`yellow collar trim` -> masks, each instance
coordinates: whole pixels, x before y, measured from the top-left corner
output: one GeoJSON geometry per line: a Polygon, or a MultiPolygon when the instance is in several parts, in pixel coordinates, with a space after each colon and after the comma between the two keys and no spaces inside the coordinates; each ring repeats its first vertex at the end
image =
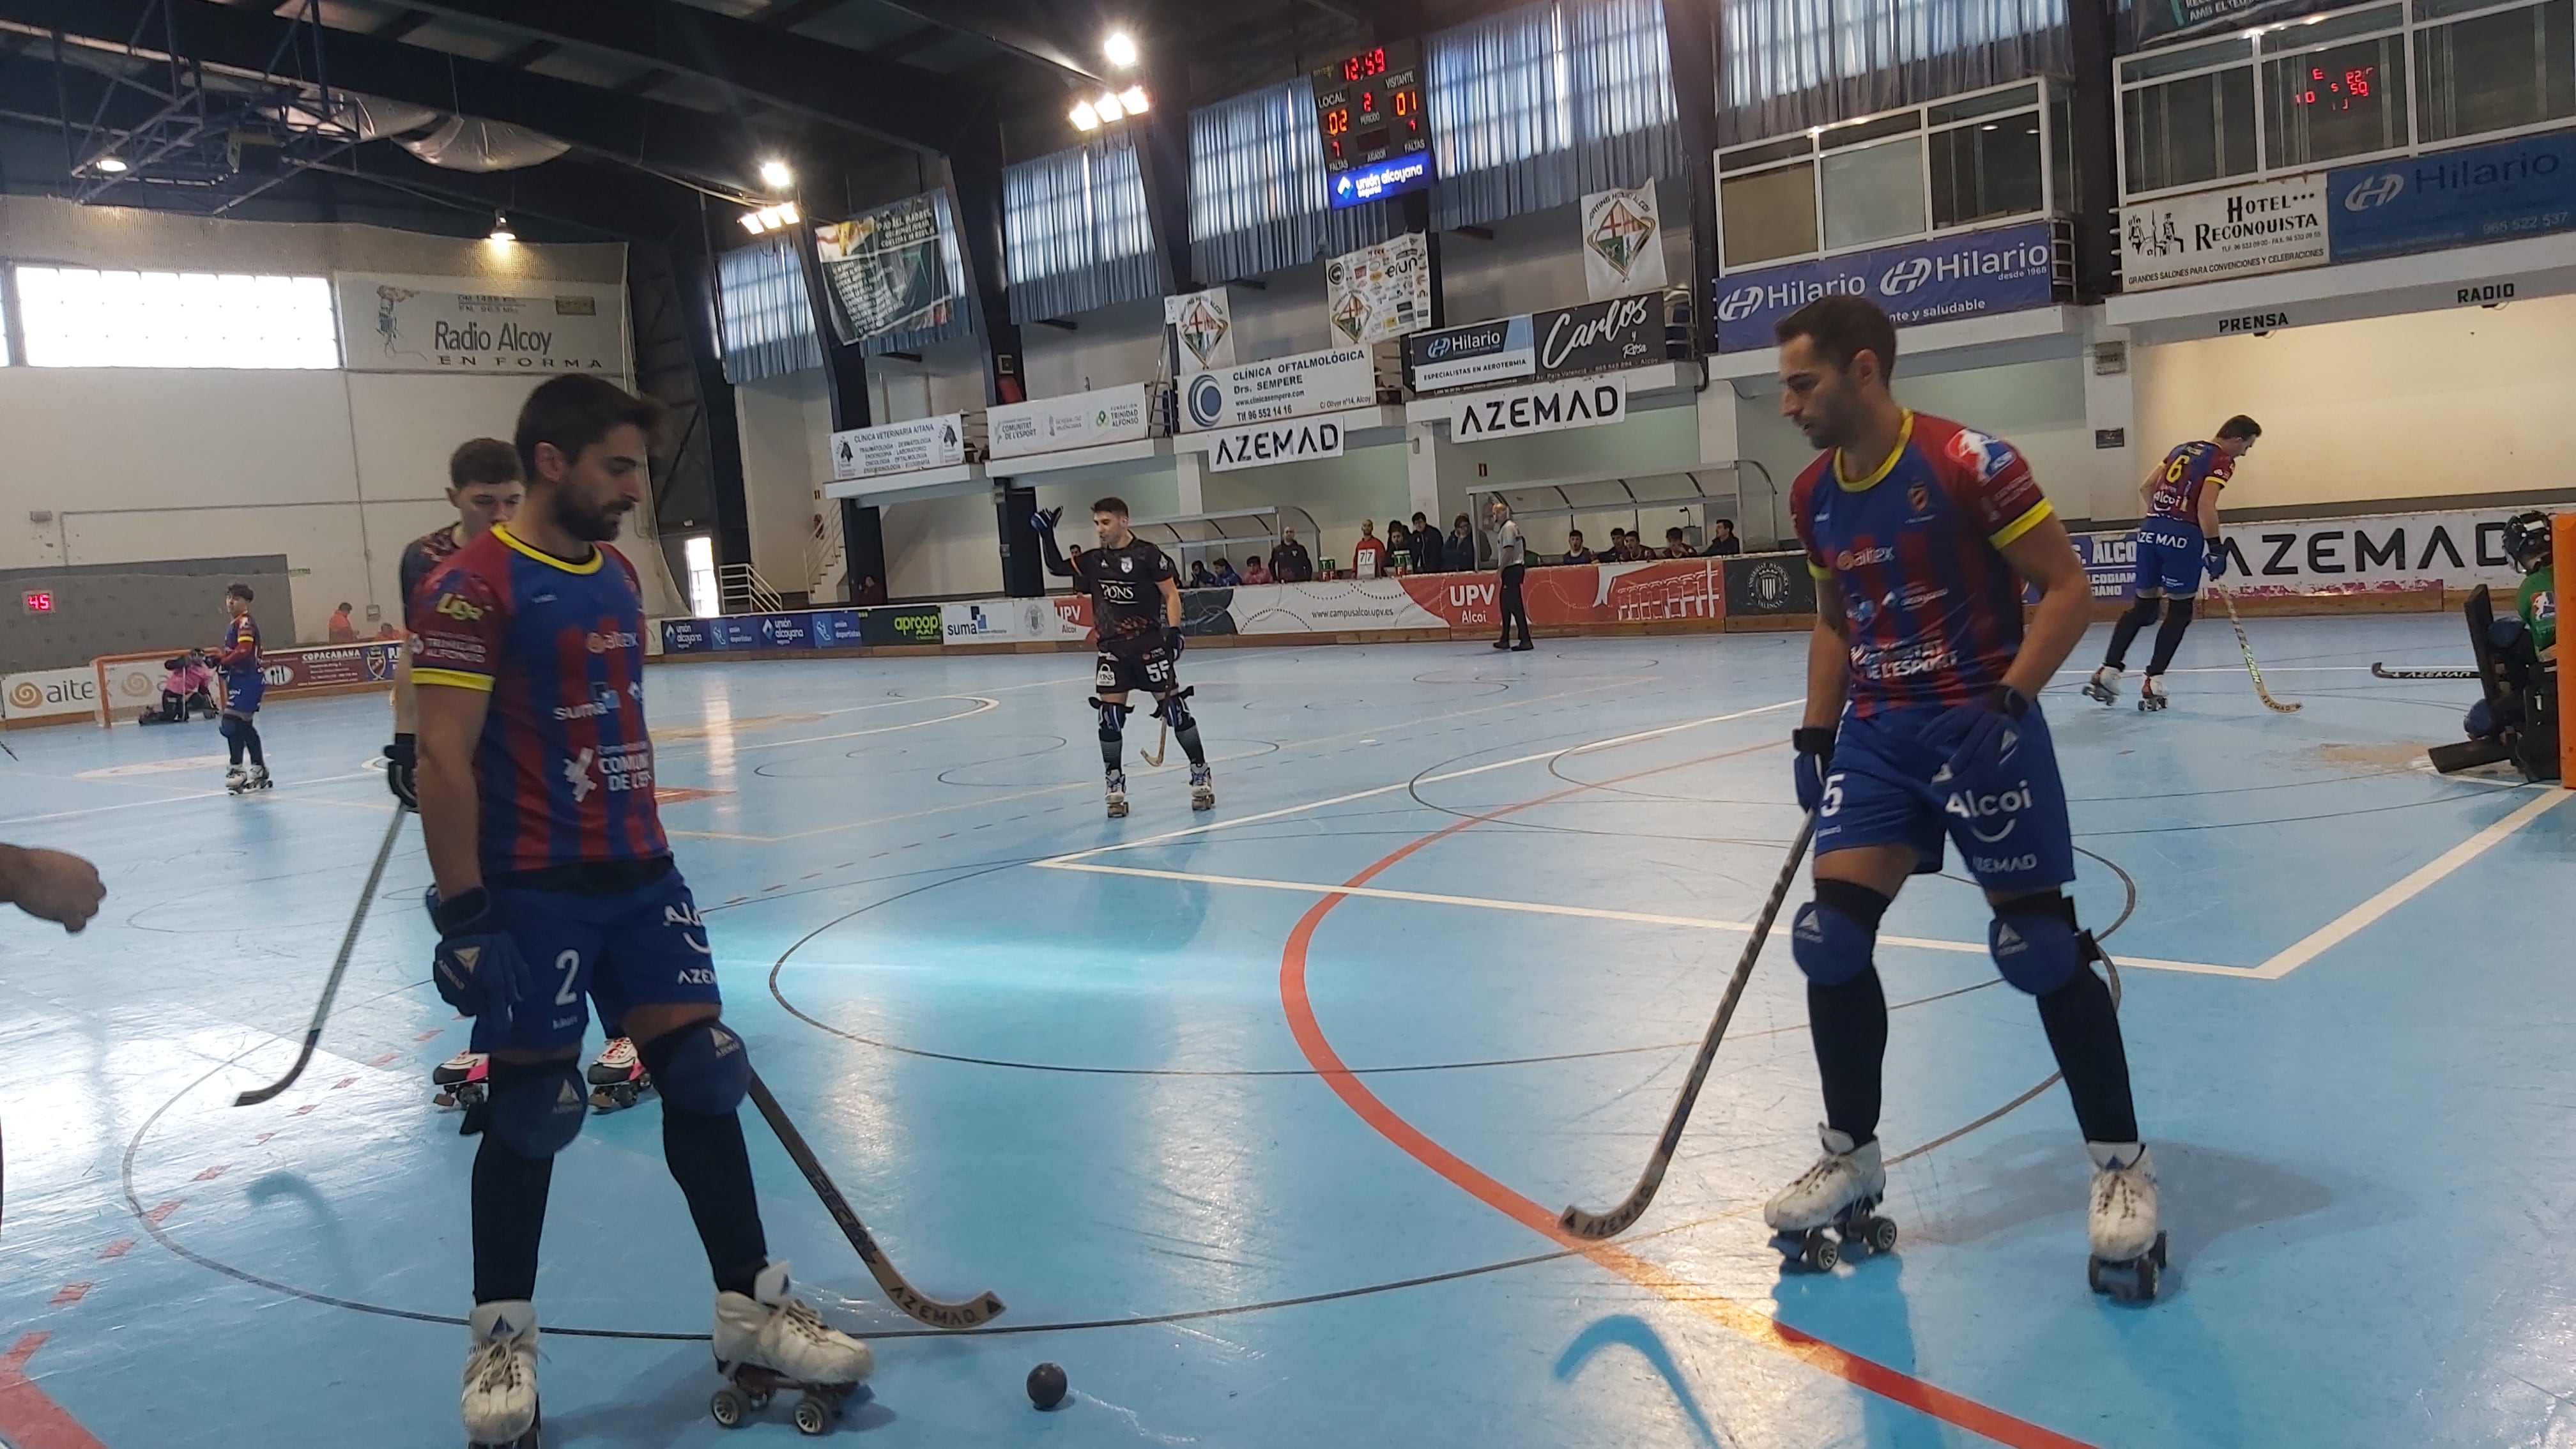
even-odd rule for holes
{"type": "Polygon", "coordinates": [[[536,548],[519,539],[502,524],[495,524],[490,531],[506,546],[531,559],[571,574],[584,575],[596,573],[604,562],[604,552],[594,545],[593,552],[588,560],[578,563],[566,561],[536,548]]]}
{"type": "Polygon", "coordinates": [[[1867,491],[1886,478],[1909,445],[1915,414],[1908,408],[1904,412],[1899,432],[1889,453],[1866,477],[1856,480],[1847,476],[1843,471],[1844,459],[1840,449],[1834,454],[1834,470],[1837,483],[1844,491],[1855,492],[1867,491]]]}

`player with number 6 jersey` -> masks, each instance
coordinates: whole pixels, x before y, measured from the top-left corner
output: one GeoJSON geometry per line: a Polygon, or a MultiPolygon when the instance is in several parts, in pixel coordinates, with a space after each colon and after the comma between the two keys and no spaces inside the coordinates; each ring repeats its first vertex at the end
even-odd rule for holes
{"type": "Polygon", "coordinates": [[[2087,697],[2106,705],[2116,703],[2128,649],[2145,626],[2163,616],[2137,703],[2141,711],[2155,712],[2167,706],[2162,680],[2193,617],[2204,577],[2214,580],[2223,572],[2227,557],[2219,526],[2218,495],[2232,478],[2236,462],[2252,449],[2262,430],[2252,418],[2238,414],[2222,425],[2214,439],[2186,442],[2172,449],[2139,488],[2144,513],[2136,533],[2136,588],[2134,606],[2117,621],[2104,661],[2081,690],[2087,697]]]}

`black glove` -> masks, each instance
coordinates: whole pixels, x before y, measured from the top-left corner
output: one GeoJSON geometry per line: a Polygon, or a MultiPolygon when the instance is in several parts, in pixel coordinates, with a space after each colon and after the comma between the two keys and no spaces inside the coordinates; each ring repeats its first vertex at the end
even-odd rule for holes
{"type": "Polygon", "coordinates": [[[1050,534],[1055,530],[1062,515],[1062,508],[1041,508],[1032,514],[1032,525],[1041,534],[1050,534]]]}
{"type": "Polygon", "coordinates": [[[1812,813],[1818,810],[1823,797],[1835,749],[1837,731],[1829,727],[1801,727],[1793,730],[1793,768],[1796,797],[1802,810],[1812,813]]]}
{"type": "Polygon", "coordinates": [[[531,974],[512,937],[500,927],[488,890],[475,886],[452,900],[439,900],[434,886],[425,895],[425,904],[440,935],[433,959],[433,980],[442,998],[459,1011],[485,1021],[499,1034],[508,1033],[515,1009],[531,995],[531,974]]]}
{"type": "Polygon", "coordinates": [[[1180,626],[1170,625],[1165,628],[1163,639],[1167,654],[1176,660],[1181,654],[1185,646],[1185,636],[1180,626]]]}
{"type": "Polygon", "coordinates": [[[2207,540],[2206,551],[2207,572],[2210,578],[2215,579],[2223,575],[2228,564],[2228,556],[2224,540],[2218,537],[2207,540]]]}
{"type": "Polygon", "coordinates": [[[417,794],[417,763],[415,735],[398,733],[382,753],[386,763],[385,777],[390,791],[402,806],[415,812],[419,810],[417,794]]]}

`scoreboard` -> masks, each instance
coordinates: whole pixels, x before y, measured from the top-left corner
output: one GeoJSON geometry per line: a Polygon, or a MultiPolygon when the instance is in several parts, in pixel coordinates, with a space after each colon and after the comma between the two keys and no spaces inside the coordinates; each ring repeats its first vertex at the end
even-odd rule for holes
{"type": "Polygon", "coordinates": [[[1313,85],[1329,203],[1338,209],[1429,187],[1432,180],[1429,127],[1422,94],[1420,41],[1402,40],[1355,54],[1314,72],[1313,85]]]}

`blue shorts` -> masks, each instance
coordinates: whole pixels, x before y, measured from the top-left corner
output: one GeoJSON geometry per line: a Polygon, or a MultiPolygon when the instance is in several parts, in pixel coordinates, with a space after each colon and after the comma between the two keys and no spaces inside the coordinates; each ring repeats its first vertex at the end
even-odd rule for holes
{"type": "Polygon", "coordinates": [[[2195,598],[2203,583],[2207,549],[2204,532],[2196,525],[2165,518],[2144,519],[2136,533],[2136,594],[2142,598],[2164,597],[2195,598]]]}
{"type": "Polygon", "coordinates": [[[223,712],[247,717],[259,710],[267,683],[263,672],[252,671],[238,676],[230,674],[224,676],[224,691],[223,712]]]}
{"type": "Polygon", "coordinates": [[[1912,846],[1918,857],[1916,873],[1936,873],[1944,863],[1945,843],[1955,841],[1972,876],[1982,888],[2013,894],[2052,890],[2075,879],[2066,798],[2044,717],[2036,703],[2016,725],[2018,743],[1995,778],[1969,791],[1936,779],[1944,773],[1948,750],[1923,741],[1922,732],[1946,710],[1939,705],[1906,707],[1862,718],[1846,712],[1838,731],[1835,753],[1819,810],[1814,849],[1819,858],[1838,850],[1897,844],[1912,846]]]}
{"type": "Polygon", "coordinates": [[[580,1045],[589,1019],[585,997],[596,1002],[604,1028],[614,1037],[630,1007],[649,1004],[720,1003],[711,947],[683,876],[674,868],[646,885],[615,893],[590,893],[498,885],[490,887],[499,920],[532,970],[531,997],[520,1004],[506,1037],[478,1019],[470,1049],[487,1053],[496,1047],[552,1053],[580,1045]]]}

